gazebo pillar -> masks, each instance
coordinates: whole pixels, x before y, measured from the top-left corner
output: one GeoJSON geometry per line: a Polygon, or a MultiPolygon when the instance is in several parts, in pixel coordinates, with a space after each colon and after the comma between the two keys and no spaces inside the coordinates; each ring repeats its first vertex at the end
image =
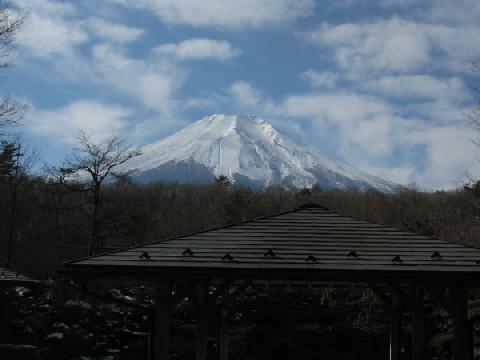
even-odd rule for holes
{"type": "Polygon", "coordinates": [[[219,315],[218,325],[217,340],[218,360],[228,360],[228,343],[229,321],[228,304],[222,301],[219,306],[219,312],[218,317],[219,315]]]}
{"type": "Polygon", "coordinates": [[[394,293],[392,293],[391,300],[391,308],[390,331],[390,360],[399,360],[400,356],[400,348],[401,344],[400,339],[401,324],[400,303],[398,296],[394,293]]]}
{"type": "Polygon", "coordinates": [[[453,302],[453,360],[467,360],[469,352],[468,348],[469,344],[468,325],[468,307],[467,288],[461,285],[451,287],[452,294],[451,294],[453,302]]]}
{"type": "Polygon", "coordinates": [[[6,302],[2,302],[4,303],[0,303],[0,343],[7,343],[8,337],[8,326],[9,314],[8,303],[6,302]]]}
{"type": "Polygon", "coordinates": [[[196,340],[196,360],[207,360],[207,347],[208,325],[208,314],[207,291],[207,284],[205,280],[200,280],[196,285],[196,295],[197,319],[196,340]]]}
{"type": "Polygon", "coordinates": [[[155,326],[154,339],[154,360],[168,360],[169,356],[170,321],[170,309],[171,287],[171,281],[167,278],[160,278],[157,280],[156,297],[155,326]]]}
{"type": "Polygon", "coordinates": [[[416,284],[413,313],[413,352],[412,352],[414,360],[424,360],[425,344],[425,332],[424,325],[425,321],[424,306],[424,292],[423,288],[416,284]]]}

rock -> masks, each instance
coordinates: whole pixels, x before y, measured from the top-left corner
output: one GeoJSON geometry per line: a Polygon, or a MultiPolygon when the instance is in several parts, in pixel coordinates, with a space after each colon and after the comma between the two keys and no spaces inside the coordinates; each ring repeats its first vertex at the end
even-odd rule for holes
{"type": "Polygon", "coordinates": [[[59,340],[63,340],[64,338],[64,333],[59,332],[55,332],[48,335],[47,336],[45,339],[46,340],[50,340],[54,339],[59,340]]]}
{"type": "Polygon", "coordinates": [[[57,322],[53,324],[52,328],[55,330],[63,332],[67,332],[69,330],[69,326],[62,322],[57,322]]]}
{"type": "Polygon", "coordinates": [[[0,344],[0,359],[4,359],[27,360],[40,360],[40,353],[37,347],[30,345],[20,345],[4,344],[0,344]]]}
{"type": "Polygon", "coordinates": [[[88,302],[80,300],[70,300],[66,301],[64,306],[67,308],[79,308],[85,310],[91,310],[92,307],[88,302]]]}

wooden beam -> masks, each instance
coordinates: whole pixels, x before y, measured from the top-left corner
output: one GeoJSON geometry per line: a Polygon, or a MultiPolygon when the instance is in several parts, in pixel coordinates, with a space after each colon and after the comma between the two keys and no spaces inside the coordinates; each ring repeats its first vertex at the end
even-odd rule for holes
{"type": "Polygon", "coordinates": [[[453,360],[468,360],[468,355],[469,353],[468,348],[469,344],[468,339],[468,306],[467,289],[461,285],[456,285],[450,288],[453,301],[454,314],[453,319],[453,360]]]}
{"type": "Polygon", "coordinates": [[[8,331],[9,311],[9,303],[5,302],[1,303],[0,304],[0,343],[4,343],[3,344],[7,343],[8,337],[8,331]]]}
{"type": "Polygon", "coordinates": [[[168,360],[169,356],[170,319],[170,311],[171,285],[171,279],[167,278],[159,278],[157,282],[156,295],[155,327],[154,340],[154,360],[168,360]]]}
{"type": "Polygon", "coordinates": [[[229,317],[228,306],[225,302],[221,302],[219,306],[219,317],[218,321],[217,342],[218,356],[218,360],[228,360],[228,343],[229,321],[229,317]]]}
{"type": "Polygon", "coordinates": [[[418,283],[445,311],[451,316],[453,316],[454,310],[452,302],[450,298],[443,293],[442,294],[442,290],[439,286],[433,285],[430,283],[422,282],[418,282],[418,283]]]}
{"type": "Polygon", "coordinates": [[[424,325],[425,321],[424,306],[424,289],[417,284],[415,294],[415,299],[413,313],[413,360],[424,360],[425,344],[425,332],[424,325]]]}
{"type": "Polygon", "coordinates": [[[391,307],[390,330],[390,360],[400,360],[400,352],[401,342],[400,338],[401,330],[401,321],[400,302],[398,296],[392,293],[391,302],[391,307]]]}
{"type": "Polygon", "coordinates": [[[207,287],[208,285],[206,280],[202,279],[195,286],[196,303],[197,313],[196,346],[196,360],[207,360],[207,347],[208,325],[208,315],[207,292],[207,287]]]}
{"type": "Polygon", "coordinates": [[[147,340],[147,359],[150,360],[154,360],[155,358],[155,353],[154,355],[155,347],[155,312],[156,314],[155,308],[149,308],[148,310],[147,308],[148,318],[148,326],[147,331],[148,335],[147,340]]]}

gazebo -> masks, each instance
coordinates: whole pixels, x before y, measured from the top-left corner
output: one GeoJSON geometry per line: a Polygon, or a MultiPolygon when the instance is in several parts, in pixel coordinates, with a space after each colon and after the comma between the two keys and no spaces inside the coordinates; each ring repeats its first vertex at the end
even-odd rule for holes
{"type": "Polygon", "coordinates": [[[390,343],[390,359],[396,360],[400,358],[401,302],[412,314],[413,360],[424,359],[425,343],[425,299],[427,295],[441,306],[453,320],[453,360],[466,360],[470,357],[467,295],[470,288],[476,287],[480,279],[480,249],[441,240],[346,216],[314,204],[308,204],[290,211],[254,220],[133,247],[101,255],[84,258],[67,263],[68,267],[86,279],[116,276],[128,276],[137,275],[154,280],[156,284],[156,299],[154,353],[157,360],[167,360],[169,355],[169,321],[171,308],[191,290],[195,297],[197,313],[196,348],[196,360],[205,360],[207,355],[208,301],[221,298],[217,352],[220,360],[228,360],[228,322],[227,303],[234,300],[239,293],[252,284],[260,282],[272,282],[282,284],[340,284],[351,283],[372,288],[382,300],[388,303],[391,310],[390,343]],[[217,289],[209,295],[208,288],[217,289]]]}

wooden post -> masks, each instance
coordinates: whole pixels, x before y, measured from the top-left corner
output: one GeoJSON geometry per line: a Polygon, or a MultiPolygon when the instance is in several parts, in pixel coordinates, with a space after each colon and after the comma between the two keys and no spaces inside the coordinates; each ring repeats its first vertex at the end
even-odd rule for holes
{"type": "Polygon", "coordinates": [[[155,316],[156,312],[155,309],[150,309],[150,311],[148,311],[148,325],[147,323],[148,329],[147,350],[147,359],[150,360],[154,360],[155,358],[154,350],[155,336],[155,316]]]}
{"type": "Polygon", "coordinates": [[[399,360],[400,356],[400,345],[401,347],[400,338],[401,325],[400,302],[398,296],[392,292],[391,307],[390,340],[390,360],[399,360]]]}
{"type": "Polygon", "coordinates": [[[463,286],[459,285],[451,288],[454,312],[453,317],[453,360],[467,360],[469,352],[468,349],[469,344],[468,339],[468,306],[467,289],[463,286]]]}
{"type": "Polygon", "coordinates": [[[5,303],[0,303],[0,343],[7,343],[8,339],[8,328],[9,314],[8,303],[4,302],[5,303]]]}
{"type": "Polygon", "coordinates": [[[474,358],[474,352],[475,334],[475,328],[474,330],[475,319],[471,317],[468,321],[468,358],[469,360],[473,360],[474,358]]]}
{"type": "Polygon", "coordinates": [[[228,360],[228,342],[229,320],[228,307],[226,303],[222,301],[219,307],[219,320],[217,338],[218,360],[228,360]]]}
{"type": "Polygon", "coordinates": [[[413,360],[423,360],[424,358],[425,337],[424,330],[425,315],[424,314],[424,293],[423,288],[418,285],[416,286],[413,317],[413,360]]]}
{"type": "Polygon", "coordinates": [[[196,342],[196,360],[206,360],[207,356],[207,347],[208,325],[208,315],[207,292],[207,284],[205,280],[200,280],[196,285],[196,295],[197,317],[196,342]]]}
{"type": "Polygon", "coordinates": [[[171,287],[171,283],[170,279],[158,279],[157,283],[156,296],[155,326],[154,345],[154,360],[168,360],[169,356],[170,319],[170,307],[171,287]]]}

